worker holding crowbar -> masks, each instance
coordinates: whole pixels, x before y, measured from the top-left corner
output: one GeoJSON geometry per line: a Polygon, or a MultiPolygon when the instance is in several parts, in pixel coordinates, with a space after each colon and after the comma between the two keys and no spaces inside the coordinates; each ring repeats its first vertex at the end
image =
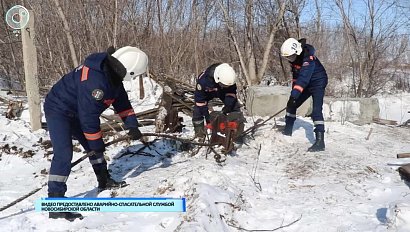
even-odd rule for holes
{"type": "MultiPolygon", "coordinates": [[[[129,138],[137,140],[143,136],[138,128],[138,122],[123,85],[123,80],[129,80],[146,72],[148,63],[148,57],[144,52],[135,47],[126,46],[116,50],[112,46],[105,52],[92,54],[86,58],[84,63],[69,73],[63,76],[52,88],[45,99],[44,110],[54,154],[51,164],[48,182],[48,197],[55,198],[64,197],[67,187],[66,182],[71,171],[71,162],[73,154],[72,143],[72,137],[78,140],[85,150],[92,153],[89,159],[98,180],[98,192],[107,189],[121,187],[125,182],[118,182],[111,178],[103,154],[105,147],[100,126],[100,116],[111,104],[129,130],[129,138]]],[[[82,218],[81,214],[68,212],[49,212],[49,218],[64,218],[71,221],[77,218],[82,218]]]]}

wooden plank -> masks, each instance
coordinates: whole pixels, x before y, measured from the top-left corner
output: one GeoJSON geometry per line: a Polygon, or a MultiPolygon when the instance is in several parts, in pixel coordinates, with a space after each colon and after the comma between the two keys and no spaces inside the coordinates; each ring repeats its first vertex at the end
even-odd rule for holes
{"type": "Polygon", "coordinates": [[[410,153],[398,153],[397,156],[397,158],[410,158],[410,153]]]}
{"type": "Polygon", "coordinates": [[[384,125],[397,125],[397,121],[384,119],[378,118],[373,118],[373,122],[384,125]]]}

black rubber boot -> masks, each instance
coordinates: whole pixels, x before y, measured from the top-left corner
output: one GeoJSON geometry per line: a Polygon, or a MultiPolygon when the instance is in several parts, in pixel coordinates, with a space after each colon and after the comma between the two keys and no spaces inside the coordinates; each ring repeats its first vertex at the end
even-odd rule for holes
{"type": "Polygon", "coordinates": [[[204,126],[204,122],[203,120],[199,120],[197,121],[193,121],[194,130],[195,134],[195,138],[196,137],[200,139],[204,139],[206,135],[206,131],[204,126]]]}
{"type": "MultiPolygon", "coordinates": [[[[83,217],[80,213],[70,212],[49,212],[49,218],[55,219],[59,219],[61,218],[65,219],[69,221],[73,221],[78,218],[78,219],[82,220],[83,218],[83,217]]],[[[48,197],[51,198],[65,198],[64,193],[48,193],[48,197]]]]}
{"type": "Polygon", "coordinates": [[[307,150],[310,152],[324,151],[325,149],[324,136],[324,132],[315,132],[316,138],[316,142],[307,150]]]}
{"type": "Polygon", "coordinates": [[[100,192],[109,189],[113,189],[120,188],[124,187],[128,185],[125,181],[122,181],[118,182],[112,179],[107,169],[103,168],[104,169],[94,169],[94,171],[96,175],[98,183],[98,192],[100,192]]]}
{"type": "Polygon", "coordinates": [[[282,131],[282,134],[286,136],[292,136],[293,129],[293,125],[286,124],[286,125],[282,131]]]}

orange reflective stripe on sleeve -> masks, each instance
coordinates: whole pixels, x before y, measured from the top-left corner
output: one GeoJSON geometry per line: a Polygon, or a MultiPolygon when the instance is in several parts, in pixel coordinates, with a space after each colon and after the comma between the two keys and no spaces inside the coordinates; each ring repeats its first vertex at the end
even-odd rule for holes
{"type": "Polygon", "coordinates": [[[116,101],[114,100],[116,99],[106,99],[105,101],[104,99],[104,104],[107,106],[109,106],[116,101]]]}
{"type": "Polygon", "coordinates": [[[236,94],[232,93],[228,93],[224,96],[230,96],[236,98],[236,94]]]}
{"type": "Polygon", "coordinates": [[[85,136],[87,140],[97,140],[101,138],[102,138],[102,132],[100,131],[96,133],[84,133],[85,136]]]}
{"type": "Polygon", "coordinates": [[[88,79],[88,74],[89,68],[85,66],[83,66],[82,70],[81,81],[84,81],[88,79]]]}
{"type": "Polygon", "coordinates": [[[292,88],[298,90],[299,92],[303,92],[303,87],[300,86],[300,85],[296,85],[292,88]]]}
{"type": "Polygon", "coordinates": [[[129,109],[118,113],[118,115],[122,118],[132,115],[135,115],[135,113],[133,109],[129,109]]]}
{"type": "Polygon", "coordinates": [[[200,102],[199,102],[194,103],[198,106],[206,106],[207,104],[207,102],[202,102],[204,103],[200,102]]]}

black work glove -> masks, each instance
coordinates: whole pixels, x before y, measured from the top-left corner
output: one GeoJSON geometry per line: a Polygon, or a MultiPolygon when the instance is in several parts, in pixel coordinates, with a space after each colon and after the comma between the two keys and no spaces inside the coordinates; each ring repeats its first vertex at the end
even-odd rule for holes
{"type": "Polygon", "coordinates": [[[226,115],[231,112],[230,108],[229,110],[228,107],[224,106],[222,109],[222,113],[225,115],[226,115]]]}
{"type": "Polygon", "coordinates": [[[139,129],[138,127],[132,127],[134,128],[130,128],[128,134],[132,140],[138,140],[142,138],[142,134],[139,129]]]}
{"type": "Polygon", "coordinates": [[[287,104],[287,108],[296,108],[296,99],[294,97],[290,96],[288,101],[287,104]]]}

